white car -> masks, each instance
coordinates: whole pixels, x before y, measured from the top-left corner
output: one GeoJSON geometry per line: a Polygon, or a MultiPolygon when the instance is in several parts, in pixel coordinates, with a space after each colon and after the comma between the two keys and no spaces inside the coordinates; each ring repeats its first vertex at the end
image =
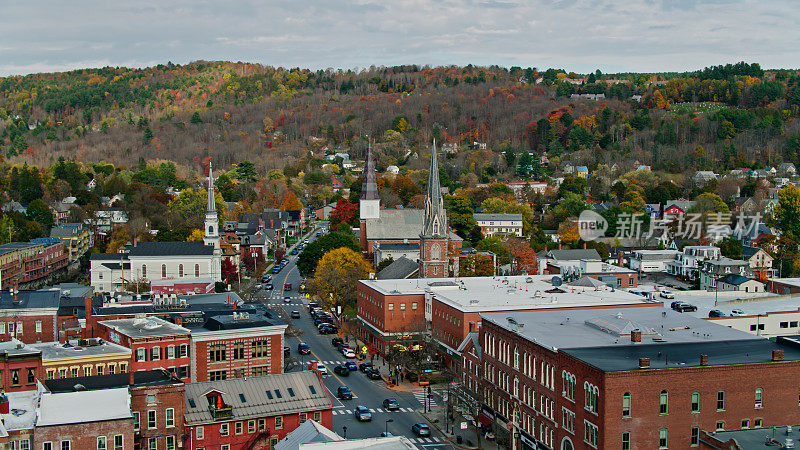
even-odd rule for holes
{"type": "Polygon", "coordinates": [[[345,349],[343,353],[346,358],[354,358],[356,357],[355,353],[353,349],[348,348],[346,349],[345,349]]]}
{"type": "Polygon", "coordinates": [[[674,294],[670,291],[666,290],[664,290],[659,293],[660,297],[667,299],[673,299],[675,298],[674,294]]]}
{"type": "Polygon", "coordinates": [[[731,316],[744,316],[745,314],[743,310],[739,309],[733,309],[731,312],[731,316]]]}
{"type": "Polygon", "coordinates": [[[328,375],[328,371],[327,367],[323,364],[322,363],[318,363],[317,365],[317,369],[320,374],[325,376],[328,375]]]}

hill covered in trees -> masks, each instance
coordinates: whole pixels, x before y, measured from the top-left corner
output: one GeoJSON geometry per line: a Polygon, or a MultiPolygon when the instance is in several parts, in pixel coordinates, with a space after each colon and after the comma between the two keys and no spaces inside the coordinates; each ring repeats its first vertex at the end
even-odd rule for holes
{"type": "Polygon", "coordinates": [[[568,160],[594,168],[603,163],[649,164],[656,170],[677,173],[695,169],[749,167],[796,162],[800,148],[800,77],[797,70],[764,70],[757,64],[740,63],[685,73],[639,74],[577,74],[555,69],[484,67],[372,67],[358,71],[286,69],[252,64],[204,61],[181,65],[166,64],[144,69],[107,68],[0,78],[0,152],[7,160],[48,167],[61,157],[82,162],[106,162],[129,167],[144,160],[171,160],[186,166],[209,155],[224,168],[246,159],[263,175],[272,169],[309,170],[314,157],[341,148],[355,158],[362,156],[368,135],[376,142],[378,169],[393,165],[413,169],[425,168],[418,155],[434,136],[458,149],[444,165],[453,180],[467,174],[484,181],[520,176],[533,178],[545,174],[529,159],[528,152],[549,156],[551,163],[568,160]],[[486,147],[469,145],[475,142],[487,143],[486,147]]]}

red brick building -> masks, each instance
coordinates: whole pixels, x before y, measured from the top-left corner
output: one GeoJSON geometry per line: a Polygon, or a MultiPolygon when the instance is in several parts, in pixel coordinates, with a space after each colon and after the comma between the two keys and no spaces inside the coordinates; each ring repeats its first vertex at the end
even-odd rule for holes
{"type": "Polygon", "coordinates": [[[40,351],[15,339],[11,339],[13,340],[0,343],[0,388],[6,392],[14,392],[32,390],[37,390],[37,380],[43,378],[42,359],[42,355],[40,351]]]}
{"type": "Polygon", "coordinates": [[[134,440],[133,417],[130,408],[128,388],[117,388],[101,390],[42,394],[36,412],[37,416],[32,449],[92,449],[103,448],[116,450],[132,448],[134,440]]]}
{"type": "Polygon", "coordinates": [[[133,372],[149,370],[165,369],[175,374],[180,380],[189,381],[191,361],[189,352],[190,344],[190,330],[180,326],[156,317],[109,320],[97,322],[96,333],[98,337],[131,349],[133,353],[129,371],[133,372]]]}
{"type": "Polygon", "coordinates": [[[4,291],[0,292],[0,341],[6,341],[15,338],[25,343],[49,342],[58,340],[57,329],[60,294],[58,290],[25,290],[12,292],[4,291]]]}
{"type": "Polygon", "coordinates": [[[536,444],[563,450],[604,448],[645,449],[690,448],[698,446],[701,430],[723,430],[767,427],[778,424],[797,423],[800,419],[797,374],[800,367],[800,341],[781,338],[775,342],[665,309],[655,308],[627,308],[612,310],[571,310],[524,312],[510,317],[505,313],[483,313],[480,337],[482,361],[477,371],[480,382],[474,394],[485,403],[480,419],[483,425],[493,427],[501,444],[514,439],[521,448],[536,448],[536,444]],[[513,437],[506,430],[514,429],[513,437]]]}
{"type": "Polygon", "coordinates": [[[192,329],[190,351],[193,356],[193,364],[191,378],[192,382],[222,380],[282,373],[284,365],[283,357],[284,335],[287,325],[255,314],[234,312],[230,315],[211,317],[201,329],[192,329]]]}
{"type": "Polygon", "coordinates": [[[305,421],[314,420],[331,429],[333,401],[318,375],[310,371],[296,373],[279,374],[245,379],[234,379],[186,384],[185,394],[186,448],[220,449],[225,444],[230,449],[269,449],[305,421]]]}
{"type": "Polygon", "coordinates": [[[551,276],[528,275],[501,277],[477,277],[433,279],[364,280],[357,284],[357,312],[360,323],[360,338],[377,351],[382,353],[394,343],[413,342],[417,334],[429,332],[437,340],[450,363],[460,354],[457,350],[469,333],[479,330],[481,321],[479,315],[485,312],[517,313],[523,311],[540,311],[568,309],[627,307],[661,307],[661,302],[645,302],[642,297],[605,286],[591,286],[553,285],[551,276]]]}
{"type": "Polygon", "coordinates": [[[16,242],[0,245],[0,271],[2,279],[1,285],[5,288],[18,288],[26,286],[32,286],[66,267],[68,263],[69,255],[64,246],[58,238],[43,238],[27,242],[16,242]]]}
{"type": "MultiPolygon", "coordinates": [[[[184,383],[174,378],[169,372],[159,370],[132,373],[85,377],[62,380],[50,380],[45,382],[46,389],[53,393],[64,393],[73,392],[75,384],[80,384],[88,390],[114,389],[127,387],[130,393],[130,408],[133,419],[134,440],[126,443],[125,448],[150,449],[175,449],[180,448],[184,433],[184,383]]],[[[109,445],[108,449],[115,448],[109,445]]]]}

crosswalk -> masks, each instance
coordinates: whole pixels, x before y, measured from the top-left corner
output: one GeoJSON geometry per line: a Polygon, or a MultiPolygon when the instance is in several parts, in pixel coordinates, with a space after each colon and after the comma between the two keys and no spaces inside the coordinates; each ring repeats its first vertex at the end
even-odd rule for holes
{"type": "Polygon", "coordinates": [[[436,444],[443,443],[437,439],[428,437],[419,437],[417,438],[409,438],[410,441],[414,443],[425,444],[436,444]]]}
{"type": "MultiPolygon", "coordinates": [[[[413,391],[414,396],[422,405],[426,405],[426,390],[424,389],[418,389],[413,391]]],[[[427,404],[433,407],[439,406],[437,402],[433,397],[427,400],[430,402],[427,404]]]]}
{"type": "MultiPolygon", "coordinates": [[[[402,407],[397,410],[391,411],[381,408],[371,408],[368,410],[372,413],[387,413],[404,412],[408,413],[410,412],[414,412],[414,408],[402,407]]],[[[332,415],[349,415],[353,414],[353,410],[349,409],[336,409],[332,411],[332,415]]]]}

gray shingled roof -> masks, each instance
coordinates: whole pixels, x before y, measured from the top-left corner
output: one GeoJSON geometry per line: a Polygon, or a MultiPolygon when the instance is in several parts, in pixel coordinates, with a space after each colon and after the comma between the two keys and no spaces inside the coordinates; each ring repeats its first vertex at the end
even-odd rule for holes
{"type": "Polygon", "coordinates": [[[522,215],[514,213],[473,213],[473,219],[477,221],[522,221],[522,215]]]}
{"type": "Polygon", "coordinates": [[[213,246],[208,246],[201,242],[140,242],[135,246],[130,248],[130,256],[165,256],[188,255],[213,255],[213,246]]]}
{"type": "Polygon", "coordinates": [[[190,425],[214,422],[206,395],[214,391],[219,392],[225,404],[232,407],[232,420],[237,420],[295,413],[319,411],[333,408],[332,400],[317,374],[310,371],[262,376],[185,384],[185,420],[190,425]]]}
{"type": "Polygon", "coordinates": [[[412,275],[419,269],[418,263],[402,256],[381,271],[377,275],[377,279],[404,279],[408,278],[412,275]]]}
{"type": "Polygon", "coordinates": [[[556,250],[549,250],[546,254],[556,260],[563,261],[582,260],[580,259],[593,260],[601,260],[599,253],[594,249],[558,249],[556,250]]]}
{"type": "MultiPolygon", "coordinates": [[[[379,219],[370,219],[366,221],[367,235],[367,240],[400,240],[405,239],[414,240],[418,240],[422,231],[424,211],[419,209],[381,209],[379,219]]],[[[450,231],[449,240],[461,241],[463,239],[450,231]]]]}

